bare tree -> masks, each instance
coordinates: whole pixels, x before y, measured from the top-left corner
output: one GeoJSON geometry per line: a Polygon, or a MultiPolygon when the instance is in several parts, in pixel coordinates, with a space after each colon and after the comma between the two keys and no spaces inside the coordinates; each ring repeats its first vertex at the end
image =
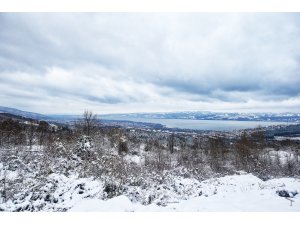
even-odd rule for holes
{"type": "Polygon", "coordinates": [[[215,137],[210,137],[208,140],[209,152],[208,156],[211,168],[215,169],[214,170],[219,172],[222,168],[223,165],[225,161],[225,156],[226,150],[225,141],[223,137],[219,136],[213,136],[215,137]]]}
{"type": "Polygon", "coordinates": [[[35,125],[31,120],[30,123],[26,128],[26,131],[28,143],[30,150],[32,149],[32,145],[34,144],[35,132],[35,125]]]}
{"type": "Polygon", "coordinates": [[[50,126],[48,122],[44,121],[39,121],[38,128],[37,126],[37,131],[39,134],[39,144],[42,145],[43,145],[46,140],[46,136],[49,132],[50,130],[50,126]]]}
{"type": "Polygon", "coordinates": [[[92,112],[93,111],[85,110],[83,116],[82,121],[83,129],[84,133],[88,136],[90,136],[91,132],[96,128],[97,124],[97,115],[92,112]]]}
{"type": "Polygon", "coordinates": [[[169,136],[168,141],[168,145],[171,155],[174,151],[174,133],[173,133],[169,136]]]}

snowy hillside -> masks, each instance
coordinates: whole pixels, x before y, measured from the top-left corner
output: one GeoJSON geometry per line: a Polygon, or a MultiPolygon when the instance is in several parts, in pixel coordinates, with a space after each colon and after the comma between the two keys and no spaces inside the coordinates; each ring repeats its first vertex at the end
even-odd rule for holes
{"type": "Polygon", "coordinates": [[[98,126],[97,121],[78,121],[75,127],[55,126],[44,121],[33,123],[26,123],[11,119],[4,119],[0,124],[0,211],[29,211],[33,212],[42,211],[187,211],[300,211],[299,203],[300,181],[300,161],[299,140],[286,140],[266,139],[264,129],[254,129],[241,132],[223,133],[207,133],[202,134],[161,132],[141,129],[126,129],[102,126],[98,126]]]}
{"type": "MultiPolygon", "coordinates": [[[[0,209],[6,211],[82,211],[86,212],[91,211],[99,211],[103,212],[107,211],[120,212],[149,211],[234,211],[300,211],[300,179],[290,178],[281,178],[264,181],[250,174],[243,174],[227,176],[205,180],[200,182],[195,179],[184,178],[178,176],[161,185],[157,185],[156,188],[146,187],[143,188],[139,187],[127,186],[128,190],[121,195],[112,198],[108,198],[103,181],[93,178],[79,178],[75,174],[68,177],[62,175],[52,174],[47,177],[47,182],[44,186],[40,186],[40,193],[30,191],[20,194],[17,200],[0,204],[0,209]],[[139,195],[158,197],[153,203],[147,205],[139,195]]],[[[7,177],[13,177],[15,173],[10,173],[7,177]]]]}
{"type": "Polygon", "coordinates": [[[38,113],[23,111],[18,109],[6,107],[0,106],[0,113],[10,113],[14,115],[20,116],[33,119],[49,119],[49,117],[38,113]]]}
{"type": "MultiPolygon", "coordinates": [[[[291,178],[273,179],[265,182],[250,174],[227,176],[221,178],[206,180],[200,183],[193,191],[199,193],[200,197],[192,197],[186,200],[177,199],[173,199],[173,203],[169,203],[164,206],[158,206],[157,204],[143,205],[139,203],[132,203],[127,196],[122,195],[106,201],[98,199],[83,199],[76,204],[69,211],[157,211],[241,211],[291,211],[300,212],[300,195],[296,194],[300,191],[300,180],[291,178]],[[279,191],[285,194],[284,190],[291,193],[289,193],[291,197],[279,197],[279,191]]],[[[188,179],[184,179],[183,186],[193,185],[193,181],[188,179]]],[[[174,190],[170,190],[167,194],[172,195],[174,190]]]]}

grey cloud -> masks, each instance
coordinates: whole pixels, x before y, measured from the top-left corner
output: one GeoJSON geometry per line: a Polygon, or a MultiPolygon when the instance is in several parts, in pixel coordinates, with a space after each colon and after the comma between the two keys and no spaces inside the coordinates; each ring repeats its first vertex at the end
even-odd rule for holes
{"type": "MultiPolygon", "coordinates": [[[[103,13],[87,14],[69,13],[65,14],[57,13],[24,14],[20,13],[0,13],[0,80],[3,86],[27,91],[32,89],[33,94],[42,95],[46,98],[63,98],[76,102],[93,102],[98,105],[143,104],[154,102],[163,105],[165,101],[174,102],[178,99],[188,105],[190,100],[194,107],[202,106],[204,102],[210,103],[214,101],[230,103],[244,103],[250,101],[282,101],[299,98],[300,72],[299,56],[300,52],[300,16],[296,13],[214,14],[204,13],[164,13],[103,13]]],[[[14,101],[15,97],[7,94],[7,97],[14,101]]],[[[174,104],[174,110],[178,107],[174,104]]]]}
{"type": "MultiPolygon", "coordinates": [[[[0,64],[2,70],[25,70],[30,71],[32,70],[43,71],[54,66],[65,68],[72,68],[79,64],[93,63],[102,65],[110,68],[118,65],[118,59],[105,52],[102,52],[105,47],[105,41],[94,47],[95,41],[94,33],[89,30],[84,31],[84,26],[80,18],[85,17],[91,18],[89,15],[73,14],[13,14],[3,13],[0,18],[1,31],[0,36],[0,42],[1,58],[11,62],[11,69],[7,63],[0,64]]],[[[98,38],[102,37],[101,33],[98,38]]]]}
{"type": "Polygon", "coordinates": [[[88,96],[85,98],[89,100],[89,101],[101,103],[114,104],[120,103],[123,102],[122,100],[114,97],[109,96],[99,97],[92,96],[88,96]]]}

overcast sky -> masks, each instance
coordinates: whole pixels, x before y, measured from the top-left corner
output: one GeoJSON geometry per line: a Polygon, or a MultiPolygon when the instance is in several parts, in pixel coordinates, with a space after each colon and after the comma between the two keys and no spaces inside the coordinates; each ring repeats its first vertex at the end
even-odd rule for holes
{"type": "Polygon", "coordinates": [[[87,108],[99,113],[156,112],[197,110],[250,112],[300,112],[300,14],[285,13],[229,14],[190,13],[182,14],[113,13],[81,14],[54,14],[44,13],[40,14],[2,13],[0,17],[0,105],[43,113],[81,113],[87,108]]]}

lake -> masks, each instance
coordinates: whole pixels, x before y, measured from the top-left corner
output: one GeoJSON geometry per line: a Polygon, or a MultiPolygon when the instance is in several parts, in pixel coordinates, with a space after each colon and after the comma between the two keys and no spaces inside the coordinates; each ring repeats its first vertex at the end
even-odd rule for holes
{"type": "Polygon", "coordinates": [[[120,117],[112,115],[102,117],[102,119],[121,120],[126,120],[130,121],[141,122],[156,123],[164,125],[169,128],[195,129],[196,130],[207,130],[228,131],[238,129],[256,128],[256,127],[260,126],[264,127],[274,125],[288,124],[284,122],[255,121],[239,121],[217,120],[203,120],[181,119],[161,119],[143,118],[123,117],[125,116],[120,117]]]}

